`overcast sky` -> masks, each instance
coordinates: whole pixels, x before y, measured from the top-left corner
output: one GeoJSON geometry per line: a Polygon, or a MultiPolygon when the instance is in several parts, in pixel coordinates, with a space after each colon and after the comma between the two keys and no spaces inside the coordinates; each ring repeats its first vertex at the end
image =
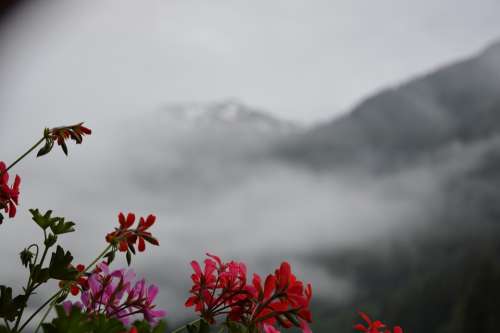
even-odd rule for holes
{"type": "Polygon", "coordinates": [[[4,23],[0,32],[0,109],[13,115],[26,114],[35,122],[43,113],[45,122],[67,122],[77,118],[93,122],[95,118],[112,118],[118,114],[154,111],[169,102],[210,101],[232,97],[269,111],[284,118],[311,123],[338,115],[367,95],[476,52],[500,36],[500,0],[380,0],[376,1],[358,0],[119,0],[43,0],[20,9],[4,23]]]}

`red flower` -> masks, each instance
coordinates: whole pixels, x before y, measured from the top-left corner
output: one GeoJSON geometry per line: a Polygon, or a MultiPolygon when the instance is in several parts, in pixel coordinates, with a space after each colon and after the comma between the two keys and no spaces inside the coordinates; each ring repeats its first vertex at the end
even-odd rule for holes
{"type": "Polygon", "coordinates": [[[77,277],[76,281],[60,281],[59,285],[61,289],[62,288],[69,288],[70,293],[74,296],[78,295],[79,294],[81,290],[85,290],[88,289],[88,278],[85,274],[85,266],[81,264],[76,265],[76,269],[79,273],[77,277]]]}
{"type": "Polygon", "coordinates": [[[298,281],[292,273],[289,263],[283,262],[273,275],[268,275],[264,283],[264,288],[261,284],[261,278],[254,273],[252,293],[255,300],[252,311],[252,321],[262,324],[273,325],[277,323],[286,328],[294,326],[299,327],[305,332],[310,332],[308,325],[312,320],[312,315],[309,306],[310,301],[312,297],[312,286],[308,283],[306,287],[302,281],[298,281]]]}
{"type": "MultiPolygon", "coordinates": [[[[9,174],[7,170],[4,162],[0,161],[0,209],[2,209],[7,213],[10,218],[13,218],[16,214],[20,191],[19,190],[21,179],[17,174],[15,178],[12,187],[9,187],[8,183],[9,179],[9,174]]],[[[0,223],[1,225],[3,216],[0,213],[0,223]]]]}
{"type": "Polygon", "coordinates": [[[211,323],[215,321],[214,317],[229,309],[233,312],[238,311],[248,297],[248,293],[246,289],[246,268],[244,264],[232,261],[228,263],[222,263],[219,257],[209,254],[206,255],[210,258],[205,260],[203,272],[197,261],[192,261],[191,265],[194,271],[191,277],[194,284],[190,291],[193,295],[189,297],[185,304],[186,307],[195,306],[195,311],[199,312],[204,319],[211,323]]]}
{"type": "Polygon", "coordinates": [[[308,325],[312,318],[309,306],[312,295],[312,288],[310,284],[306,286],[291,273],[290,265],[286,262],[282,263],[275,273],[267,276],[263,285],[259,275],[253,274],[252,284],[247,284],[246,267],[243,263],[234,262],[224,263],[216,256],[208,254],[209,258],[205,260],[204,270],[195,260],[191,263],[194,273],[191,277],[193,282],[193,286],[190,291],[192,295],[185,303],[186,307],[195,306],[195,311],[199,312],[202,317],[210,323],[214,322],[216,316],[227,314],[229,320],[240,322],[248,327],[257,327],[260,332],[278,332],[274,325],[278,324],[286,328],[294,326],[300,328],[306,333],[310,332],[308,325]]]}
{"type": "Polygon", "coordinates": [[[138,248],[141,253],[145,250],[145,241],[146,241],[154,245],[159,245],[159,242],[154,237],[153,238],[151,233],[146,231],[148,229],[154,224],[156,220],[156,216],[155,216],[151,214],[145,219],[141,216],[140,221],[137,229],[136,230],[136,234],[138,238],[138,248]]]}
{"type": "Polygon", "coordinates": [[[159,245],[158,240],[152,236],[152,234],[146,230],[150,228],[156,222],[156,216],[150,214],[145,218],[141,217],[138,224],[137,228],[131,230],[131,228],[135,222],[135,215],[132,213],[128,213],[127,216],[120,212],[118,216],[119,228],[115,228],[115,231],[107,234],[106,241],[116,246],[120,252],[129,252],[135,253],[135,247],[136,243],[140,252],[145,251],[145,242],[155,245],[159,245]]]}
{"type": "MultiPolygon", "coordinates": [[[[385,328],[384,333],[391,333],[391,330],[387,328],[385,324],[378,320],[372,321],[370,317],[365,313],[360,311],[359,313],[361,317],[366,321],[367,326],[360,324],[355,325],[354,328],[355,329],[362,332],[369,333],[379,333],[383,332],[381,330],[385,328]]],[[[403,331],[401,327],[397,326],[393,328],[393,333],[403,333],[403,331]]]]}
{"type": "Polygon", "coordinates": [[[37,156],[41,156],[47,154],[52,150],[53,144],[55,141],[62,149],[67,156],[68,152],[66,141],[68,139],[74,140],[77,144],[81,144],[83,140],[83,136],[92,134],[92,130],[84,126],[83,127],[83,122],[74,125],[57,127],[50,129],[45,129],[44,135],[45,141],[45,145],[38,151],[37,156]]]}

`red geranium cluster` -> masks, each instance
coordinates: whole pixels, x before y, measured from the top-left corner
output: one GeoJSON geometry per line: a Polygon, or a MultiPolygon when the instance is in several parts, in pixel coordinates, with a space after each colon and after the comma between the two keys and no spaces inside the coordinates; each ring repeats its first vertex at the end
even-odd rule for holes
{"type": "Polygon", "coordinates": [[[135,222],[135,214],[129,212],[126,217],[120,212],[118,216],[119,226],[113,232],[106,234],[106,241],[111,244],[116,245],[121,252],[126,252],[130,251],[135,254],[135,244],[137,243],[138,250],[142,253],[145,249],[145,242],[155,245],[160,245],[157,239],[153,237],[151,233],[147,231],[156,221],[156,216],[151,214],[145,218],[141,217],[136,229],[131,229],[131,228],[135,222]]]}
{"type": "Polygon", "coordinates": [[[309,304],[312,296],[312,289],[310,284],[305,285],[292,274],[290,265],[286,262],[282,263],[275,273],[267,276],[263,284],[259,275],[253,274],[252,284],[247,284],[247,273],[245,264],[232,261],[224,264],[219,257],[208,254],[209,258],[205,260],[203,271],[196,260],[191,263],[194,273],[191,277],[194,284],[190,291],[192,295],[186,302],[186,307],[195,306],[195,310],[209,323],[214,323],[216,316],[227,315],[226,320],[239,323],[265,333],[278,332],[276,325],[288,328],[295,326],[300,328],[305,332],[311,332],[308,325],[312,320],[309,304]]]}
{"type": "MultiPolygon", "coordinates": [[[[9,175],[4,162],[0,161],[0,210],[3,209],[7,213],[10,218],[13,218],[16,214],[19,196],[19,189],[21,178],[16,174],[13,185],[9,188],[9,175]]],[[[0,213],[0,225],[2,222],[2,216],[0,213]]]]}
{"type": "Polygon", "coordinates": [[[401,327],[397,326],[394,327],[392,331],[384,324],[379,320],[371,320],[371,318],[366,314],[362,312],[359,312],[360,316],[365,320],[366,324],[366,326],[362,324],[358,324],[354,326],[354,330],[355,329],[361,332],[368,333],[403,333],[403,331],[401,327]]]}

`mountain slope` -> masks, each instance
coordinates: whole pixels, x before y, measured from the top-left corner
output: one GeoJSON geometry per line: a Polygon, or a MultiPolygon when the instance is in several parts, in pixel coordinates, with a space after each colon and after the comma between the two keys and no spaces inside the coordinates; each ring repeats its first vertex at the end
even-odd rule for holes
{"type": "Polygon", "coordinates": [[[446,67],[397,87],[383,91],[363,101],[352,112],[341,118],[319,126],[299,135],[279,148],[280,154],[286,158],[306,163],[320,169],[356,164],[361,167],[387,168],[414,162],[453,144],[466,145],[500,133],[500,42],[493,45],[475,57],[446,67]]]}

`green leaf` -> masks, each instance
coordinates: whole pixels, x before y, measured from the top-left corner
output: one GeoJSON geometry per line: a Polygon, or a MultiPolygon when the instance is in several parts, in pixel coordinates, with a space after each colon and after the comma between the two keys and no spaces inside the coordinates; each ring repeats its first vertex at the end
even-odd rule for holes
{"type": "Polygon", "coordinates": [[[159,321],[157,325],[152,329],[151,333],[162,333],[166,332],[167,328],[167,325],[165,321],[161,320],[162,321],[159,321]]]}
{"type": "Polygon", "coordinates": [[[137,328],[138,332],[139,333],[162,333],[166,332],[166,323],[163,321],[158,322],[158,323],[155,327],[151,327],[151,326],[147,321],[143,320],[137,320],[131,325],[137,328]]]}
{"type": "Polygon", "coordinates": [[[67,233],[75,231],[76,230],[72,227],[75,226],[75,223],[70,221],[66,222],[65,223],[65,218],[61,217],[54,223],[50,225],[50,227],[52,231],[55,235],[67,233]]]}
{"type": "Polygon", "coordinates": [[[11,333],[11,332],[7,327],[0,325],[0,333],[11,333]]]}
{"type": "Polygon", "coordinates": [[[56,306],[57,317],[50,323],[41,324],[45,333],[115,333],[124,332],[127,330],[119,320],[112,318],[107,318],[102,314],[95,316],[89,317],[79,309],[77,307],[73,307],[69,315],[65,311],[61,306],[56,306]]]}
{"type": "Polygon", "coordinates": [[[19,295],[13,298],[12,297],[12,288],[1,285],[0,288],[0,318],[3,318],[9,321],[14,321],[20,312],[26,305],[26,297],[23,295],[19,295]]]}
{"type": "Polygon", "coordinates": [[[188,332],[189,333],[198,333],[198,326],[194,324],[188,324],[187,326],[186,324],[186,329],[188,332]]]}
{"type": "Polygon", "coordinates": [[[35,265],[31,271],[31,277],[34,282],[39,283],[43,283],[47,282],[50,277],[49,268],[42,268],[41,265],[35,265]]]}
{"type": "Polygon", "coordinates": [[[58,245],[56,251],[52,253],[50,262],[49,267],[49,277],[60,280],[74,280],[79,272],[76,269],[70,266],[73,259],[73,257],[69,251],[65,252],[62,247],[58,245]]]}
{"type": "Polygon", "coordinates": [[[68,156],[68,151],[67,146],[64,140],[61,140],[60,143],[59,143],[65,155],[68,156]]]}
{"type": "Polygon", "coordinates": [[[210,326],[207,321],[206,321],[202,319],[199,323],[199,333],[209,333],[210,331],[210,326]]]}
{"type": "Polygon", "coordinates": [[[101,314],[96,318],[91,321],[91,325],[92,329],[91,332],[96,333],[115,333],[124,332],[125,329],[123,324],[118,320],[114,318],[108,318],[101,314]]]}
{"type": "Polygon", "coordinates": [[[53,210],[49,210],[43,215],[41,215],[38,209],[29,209],[29,210],[32,215],[32,218],[44,231],[59,219],[58,217],[51,217],[52,211],[53,210]]]}
{"type": "Polygon", "coordinates": [[[44,245],[48,248],[52,247],[57,241],[57,236],[52,234],[49,234],[49,235],[44,242],[44,245]]]}
{"type": "Polygon", "coordinates": [[[30,265],[34,255],[32,252],[25,248],[22,252],[19,253],[21,262],[24,267],[28,267],[29,263],[30,265]]]}
{"type": "Polygon", "coordinates": [[[53,139],[49,137],[46,137],[45,141],[45,145],[37,152],[37,157],[39,157],[47,154],[52,150],[54,143],[53,139]]]}
{"type": "Polygon", "coordinates": [[[115,258],[115,255],[116,251],[114,250],[109,251],[104,257],[107,258],[107,264],[109,265],[113,262],[115,258]]]}
{"type": "Polygon", "coordinates": [[[90,332],[90,323],[88,320],[87,316],[74,307],[71,311],[70,315],[67,315],[63,308],[60,306],[56,307],[57,318],[53,319],[51,323],[46,323],[42,324],[42,326],[44,333],[86,333],[90,332]]]}
{"type": "Polygon", "coordinates": [[[131,262],[131,255],[130,251],[127,251],[126,256],[126,258],[128,266],[130,266],[131,262]]]}
{"type": "Polygon", "coordinates": [[[131,251],[135,256],[136,252],[134,245],[129,243],[128,246],[129,251],[131,251]]]}
{"type": "Polygon", "coordinates": [[[248,333],[248,331],[249,331],[247,327],[241,323],[233,321],[227,321],[225,324],[227,327],[230,333],[248,333]]]}
{"type": "Polygon", "coordinates": [[[189,333],[209,333],[210,331],[210,326],[207,321],[203,320],[205,319],[201,319],[195,323],[190,325],[186,325],[186,328],[189,333]]]}

